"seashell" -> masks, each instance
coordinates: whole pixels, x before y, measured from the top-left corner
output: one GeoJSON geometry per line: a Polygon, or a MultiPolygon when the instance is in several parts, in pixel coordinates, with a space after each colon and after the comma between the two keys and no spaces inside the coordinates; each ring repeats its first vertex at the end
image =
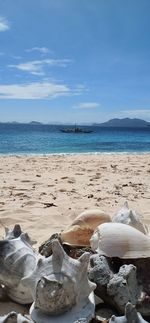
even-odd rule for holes
{"type": "Polygon", "coordinates": [[[62,232],[61,232],[59,236],[61,241],[67,243],[71,245],[82,246],[90,246],[90,239],[96,227],[101,224],[105,222],[111,222],[111,217],[106,213],[100,210],[94,209],[96,210],[89,210],[82,213],[78,216],[76,218],[68,228],[68,229],[62,232]]]}
{"type": "Polygon", "coordinates": [[[83,254],[77,261],[67,255],[61,246],[58,240],[53,240],[52,247],[53,255],[47,258],[40,258],[35,269],[30,276],[24,279],[24,284],[30,288],[34,301],[33,305],[31,306],[30,313],[33,320],[38,323],[53,322],[67,322],[72,323],[84,315],[88,323],[94,315],[94,309],[93,290],[95,289],[96,285],[88,280],[87,274],[87,270],[90,254],[88,253],[83,254]]]}
{"type": "Polygon", "coordinates": [[[9,239],[7,240],[17,238],[23,233],[19,224],[15,224],[14,228],[12,230],[7,227],[5,227],[5,239],[9,239]]]}
{"type": "Polygon", "coordinates": [[[150,238],[141,232],[134,228],[125,224],[119,223],[104,223],[97,227],[97,228],[92,236],[90,240],[92,250],[96,251],[100,254],[104,255],[108,257],[114,257],[125,258],[129,259],[146,258],[150,257],[150,238]]]}
{"type": "Polygon", "coordinates": [[[117,222],[127,224],[134,227],[135,228],[145,234],[149,233],[148,232],[148,230],[147,226],[142,223],[141,220],[142,217],[134,210],[129,209],[128,203],[127,200],[124,204],[124,205],[112,218],[112,222],[117,222]]]}
{"type": "MultiPolygon", "coordinates": [[[[5,239],[11,240],[12,239],[18,238],[23,232],[21,229],[21,226],[19,224],[15,224],[14,228],[12,230],[6,227],[5,228],[5,239]]],[[[31,240],[31,239],[27,233],[26,234],[26,240],[30,245],[34,245],[34,244],[38,242],[34,240],[31,240]]]]}
{"type": "Polygon", "coordinates": [[[31,322],[29,323],[34,322],[25,317],[20,314],[18,314],[15,312],[10,312],[9,314],[2,316],[0,316],[0,323],[27,323],[31,322]]]}
{"type": "Polygon", "coordinates": [[[25,304],[32,303],[33,300],[29,289],[22,284],[22,278],[30,274],[34,269],[37,263],[38,256],[28,242],[29,240],[28,235],[23,233],[17,238],[12,238],[10,237],[0,241],[0,283],[5,286],[8,296],[14,301],[21,304],[25,304]]]}
{"type": "Polygon", "coordinates": [[[109,321],[109,323],[134,323],[132,322],[139,323],[148,323],[148,322],[144,320],[140,313],[138,313],[133,305],[129,302],[126,304],[125,311],[125,315],[120,317],[116,317],[114,314],[109,321]]]}

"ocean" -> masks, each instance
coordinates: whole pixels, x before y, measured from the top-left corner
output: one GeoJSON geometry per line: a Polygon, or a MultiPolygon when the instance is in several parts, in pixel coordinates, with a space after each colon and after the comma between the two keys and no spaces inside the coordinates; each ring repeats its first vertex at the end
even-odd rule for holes
{"type": "Polygon", "coordinates": [[[0,155],[9,155],[44,154],[58,154],[89,153],[93,153],[97,154],[102,153],[150,153],[150,128],[145,128],[141,129],[135,128],[102,128],[98,126],[82,126],[83,129],[92,131],[92,133],[65,133],[61,132],[61,128],[66,128],[71,126],[26,124],[8,124],[0,123],[0,155]]]}

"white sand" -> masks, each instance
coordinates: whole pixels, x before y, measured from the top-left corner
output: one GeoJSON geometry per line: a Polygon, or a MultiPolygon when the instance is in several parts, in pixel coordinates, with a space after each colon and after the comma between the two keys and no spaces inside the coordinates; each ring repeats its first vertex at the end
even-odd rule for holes
{"type": "MultiPolygon", "coordinates": [[[[90,155],[46,156],[22,157],[18,156],[0,157],[0,239],[4,236],[4,225],[12,228],[14,224],[19,223],[24,231],[27,231],[30,236],[38,241],[37,247],[54,233],[59,232],[67,227],[78,214],[86,209],[98,208],[103,210],[112,215],[128,200],[130,208],[137,210],[144,218],[143,222],[150,226],[150,154],[136,155],[112,155],[90,155]]],[[[0,303],[0,313],[5,313],[11,310],[18,310],[19,305],[11,303],[0,303]]]]}

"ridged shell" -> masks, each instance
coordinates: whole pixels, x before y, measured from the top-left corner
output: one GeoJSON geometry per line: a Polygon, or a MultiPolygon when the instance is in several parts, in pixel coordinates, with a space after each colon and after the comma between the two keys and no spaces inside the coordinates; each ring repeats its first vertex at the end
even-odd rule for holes
{"type": "Polygon", "coordinates": [[[140,313],[137,312],[135,308],[131,303],[127,303],[125,309],[125,315],[120,317],[116,317],[114,314],[109,321],[109,323],[149,323],[143,319],[140,313]]]}
{"type": "Polygon", "coordinates": [[[20,314],[19,314],[15,312],[10,312],[9,314],[2,316],[0,316],[0,323],[29,323],[34,322],[26,318],[20,314]]]}
{"type": "Polygon", "coordinates": [[[76,218],[68,228],[64,231],[60,233],[60,237],[61,241],[67,243],[71,245],[82,246],[90,246],[90,239],[96,227],[102,223],[111,221],[111,217],[106,213],[100,210],[94,209],[93,210],[89,210],[82,213],[76,217],[76,218]]]}
{"type": "Polygon", "coordinates": [[[150,257],[150,238],[142,233],[136,229],[128,225],[120,223],[104,223],[97,227],[96,231],[95,231],[90,240],[92,249],[103,255],[110,257],[116,257],[129,259],[140,258],[146,258],[150,257]]]}
{"type": "MultiPolygon", "coordinates": [[[[24,284],[30,288],[34,301],[34,305],[31,311],[31,317],[32,315],[32,311],[35,315],[36,311],[42,313],[42,315],[46,316],[49,323],[50,316],[54,316],[62,314],[71,310],[76,306],[85,301],[87,301],[90,294],[95,289],[96,285],[88,280],[87,273],[87,269],[89,261],[90,253],[85,253],[77,260],[70,257],[65,253],[58,240],[54,240],[52,247],[53,255],[47,258],[41,258],[32,274],[27,278],[24,279],[24,284]]],[[[46,318],[42,321],[45,322],[46,318]]]]}
{"type": "Polygon", "coordinates": [[[32,246],[33,245],[38,242],[36,240],[32,240],[29,236],[28,233],[24,233],[22,230],[20,225],[19,224],[15,224],[13,229],[9,229],[8,227],[5,227],[5,238],[3,239],[11,240],[19,237],[20,236],[22,235],[20,234],[24,234],[26,238],[26,242],[32,246]]]}
{"type": "Polygon", "coordinates": [[[17,238],[10,238],[10,237],[0,241],[0,283],[4,285],[6,288],[7,293],[10,298],[18,303],[23,304],[31,303],[33,300],[28,288],[27,288],[22,285],[22,278],[29,275],[35,267],[38,259],[38,255],[34,251],[30,244],[28,242],[28,235],[23,233],[17,238]]]}
{"type": "Polygon", "coordinates": [[[143,223],[142,222],[142,216],[139,215],[136,211],[129,208],[127,200],[124,204],[124,205],[112,218],[112,222],[117,222],[127,224],[134,227],[135,228],[145,234],[149,233],[148,232],[148,229],[146,225],[143,223]]]}

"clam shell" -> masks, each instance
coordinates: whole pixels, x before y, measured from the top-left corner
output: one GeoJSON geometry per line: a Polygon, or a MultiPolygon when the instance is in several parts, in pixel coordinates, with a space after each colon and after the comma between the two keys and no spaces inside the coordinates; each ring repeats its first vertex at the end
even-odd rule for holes
{"type": "Polygon", "coordinates": [[[129,259],[140,258],[146,258],[150,257],[150,238],[142,233],[136,229],[128,225],[120,223],[104,223],[97,227],[97,228],[90,240],[91,248],[99,253],[108,257],[116,257],[129,259]]]}
{"type": "Polygon", "coordinates": [[[106,213],[100,210],[94,209],[93,210],[89,210],[82,213],[76,217],[76,218],[68,228],[64,231],[60,233],[60,237],[61,241],[67,243],[71,245],[80,246],[90,246],[90,239],[96,227],[102,223],[107,222],[111,222],[111,217],[106,213]]]}
{"type": "Polygon", "coordinates": [[[142,222],[142,216],[138,214],[135,210],[130,209],[128,205],[128,204],[127,200],[124,204],[124,205],[112,218],[112,222],[117,222],[127,224],[134,227],[135,228],[145,234],[149,233],[148,232],[148,229],[146,225],[142,222]]]}

